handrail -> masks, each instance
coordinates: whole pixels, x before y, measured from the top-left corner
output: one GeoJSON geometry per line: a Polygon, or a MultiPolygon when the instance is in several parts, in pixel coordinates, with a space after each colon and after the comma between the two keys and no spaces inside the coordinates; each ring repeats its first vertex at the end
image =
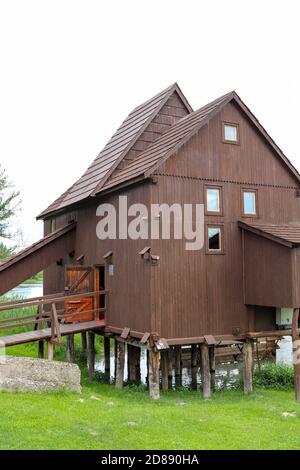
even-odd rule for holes
{"type": "Polygon", "coordinates": [[[97,291],[78,294],[64,295],[60,293],[47,296],[34,298],[22,301],[12,302],[8,302],[0,304],[0,312],[5,311],[21,309],[36,306],[41,307],[38,313],[16,317],[3,319],[0,319],[0,331],[25,326],[34,325],[38,325],[41,323],[50,323],[51,333],[51,342],[62,346],[62,342],[60,328],[60,322],[69,317],[75,317],[81,315],[92,314],[96,315],[102,312],[107,312],[109,290],[100,290],[102,291],[97,291]],[[101,308],[96,308],[96,302],[94,302],[94,308],[90,310],[86,310],[77,312],[69,312],[64,309],[57,309],[56,303],[60,304],[67,301],[78,300],[81,298],[91,297],[95,300],[97,295],[106,297],[106,306],[101,308]],[[46,304],[51,306],[49,311],[45,312],[43,308],[46,304]]]}

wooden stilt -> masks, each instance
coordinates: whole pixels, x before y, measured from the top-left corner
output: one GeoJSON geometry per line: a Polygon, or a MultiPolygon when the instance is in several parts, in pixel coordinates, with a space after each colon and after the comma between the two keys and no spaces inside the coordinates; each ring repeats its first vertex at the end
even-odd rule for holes
{"type": "Polygon", "coordinates": [[[115,338],[114,345],[114,377],[116,381],[117,362],[117,341],[115,338]]]}
{"type": "Polygon", "coordinates": [[[210,370],[209,351],[209,347],[206,343],[202,343],[200,346],[201,356],[201,372],[202,382],[203,398],[208,400],[211,396],[211,379],[210,370]]]}
{"type": "Polygon", "coordinates": [[[216,380],[215,382],[216,368],[216,347],[213,345],[212,344],[209,348],[210,369],[211,379],[211,389],[214,390],[215,390],[216,380]]]}
{"type": "Polygon", "coordinates": [[[104,356],[105,368],[105,372],[109,377],[110,375],[110,338],[108,337],[104,337],[104,356]]]}
{"type": "Polygon", "coordinates": [[[160,399],[159,381],[160,359],[160,353],[154,350],[151,350],[149,354],[150,358],[149,385],[150,397],[155,400],[160,399]]]}
{"type": "Polygon", "coordinates": [[[75,360],[75,348],[74,339],[74,335],[72,334],[73,335],[68,335],[66,341],[66,351],[67,361],[73,363],[75,360]]]}
{"type": "Polygon", "coordinates": [[[180,387],[182,384],[182,353],[181,346],[175,346],[174,350],[175,352],[175,383],[176,387],[180,387]]]}
{"type": "Polygon", "coordinates": [[[44,341],[39,341],[38,344],[38,358],[43,359],[44,357],[44,341]]]}
{"type": "Polygon", "coordinates": [[[243,368],[244,390],[244,394],[248,394],[252,393],[253,389],[253,341],[251,340],[247,340],[244,342],[243,349],[243,362],[244,360],[243,368]]]}
{"type": "Polygon", "coordinates": [[[135,373],[136,377],[136,381],[139,385],[141,382],[141,349],[142,348],[136,347],[135,358],[135,368],[136,372],[135,373]]]}
{"type": "Polygon", "coordinates": [[[116,377],[115,384],[116,388],[121,389],[123,388],[124,380],[124,375],[125,355],[125,343],[117,340],[117,360],[116,373],[116,377]]]}
{"type": "Polygon", "coordinates": [[[88,333],[88,368],[89,380],[93,380],[95,376],[95,336],[94,332],[90,331],[88,333]]]}
{"type": "Polygon", "coordinates": [[[169,375],[168,377],[169,371],[169,359],[168,350],[161,352],[161,362],[162,382],[162,389],[164,390],[168,390],[169,384],[169,375]]]}
{"type": "Polygon", "coordinates": [[[137,372],[136,365],[137,356],[136,353],[137,349],[136,347],[129,344],[127,346],[127,362],[128,378],[128,382],[132,383],[136,383],[137,379],[136,372],[137,372]]]}
{"type": "Polygon", "coordinates": [[[168,352],[167,350],[168,358],[168,388],[171,389],[172,389],[173,383],[173,348],[169,348],[168,352]]]}
{"type": "Polygon", "coordinates": [[[53,360],[54,356],[54,343],[50,342],[52,341],[50,339],[48,342],[48,352],[47,350],[48,356],[48,360],[53,360]]]}
{"type": "Polygon", "coordinates": [[[149,388],[149,383],[150,367],[150,356],[149,351],[147,348],[146,355],[146,363],[147,371],[146,380],[146,384],[149,388]]]}
{"type": "Polygon", "coordinates": [[[300,403],[300,343],[298,331],[299,321],[299,308],[295,308],[293,314],[292,330],[293,350],[293,357],[294,371],[295,393],[296,401],[300,403]]]}
{"type": "Polygon", "coordinates": [[[82,351],[85,352],[87,351],[87,334],[86,332],[82,332],[81,335],[82,347],[82,351]]]}
{"type": "Polygon", "coordinates": [[[192,389],[196,390],[197,388],[197,380],[198,360],[198,348],[196,344],[192,344],[194,345],[191,345],[191,375],[192,379],[191,384],[192,389]]]}

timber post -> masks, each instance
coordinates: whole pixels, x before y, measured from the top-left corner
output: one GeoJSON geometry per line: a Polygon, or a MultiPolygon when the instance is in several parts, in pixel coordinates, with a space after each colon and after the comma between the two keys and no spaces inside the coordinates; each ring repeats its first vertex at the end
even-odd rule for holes
{"type": "Polygon", "coordinates": [[[168,354],[168,388],[171,389],[172,389],[173,381],[173,349],[171,348],[169,348],[167,352],[168,354]]]}
{"type": "Polygon", "coordinates": [[[253,341],[251,340],[247,340],[244,342],[243,349],[243,372],[244,390],[244,394],[247,395],[252,393],[253,389],[253,341]]]}
{"type": "Polygon", "coordinates": [[[293,352],[294,377],[295,389],[295,393],[296,401],[300,404],[300,343],[298,331],[299,319],[299,308],[295,308],[293,312],[292,330],[293,352]]]}
{"type": "Polygon", "coordinates": [[[116,381],[117,367],[117,340],[115,337],[114,344],[114,378],[116,381]]]}
{"type": "Polygon", "coordinates": [[[161,362],[162,382],[162,389],[164,390],[168,390],[169,386],[169,350],[166,350],[161,352],[161,362]]]}
{"type": "Polygon", "coordinates": [[[181,346],[175,346],[174,350],[175,352],[175,383],[176,387],[180,387],[182,384],[182,351],[181,346]]]}
{"type": "Polygon", "coordinates": [[[201,343],[200,347],[201,355],[201,370],[202,384],[203,398],[208,400],[211,396],[211,378],[210,369],[209,350],[209,346],[205,343],[201,343]]]}
{"type": "Polygon", "coordinates": [[[216,346],[213,345],[209,347],[209,352],[210,366],[211,382],[211,386],[212,390],[215,390],[216,382],[215,378],[216,372],[216,346]]]}
{"type": "Polygon", "coordinates": [[[88,368],[89,380],[93,380],[95,376],[95,333],[89,330],[88,335],[88,368]]]}
{"type": "Polygon", "coordinates": [[[68,335],[67,334],[66,345],[66,351],[67,361],[73,363],[75,360],[75,352],[74,335],[72,334],[68,335]]]}
{"type": "Polygon", "coordinates": [[[104,355],[105,371],[105,375],[106,373],[109,377],[110,375],[110,338],[106,336],[105,335],[103,340],[104,342],[104,355]]]}
{"type": "Polygon", "coordinates": [[[85,352],[87,351],[87,334],[86,332],[82,332],[81,335],[82,347],[82,351],[85,352]]]}
{"type": "Polygon", "coordinates": [[[149,375],[149,390],[151,399],[156,400],[160,398],[159,380],[160,362],[160,353],[153,349],[151,349],[149,353],[150,360],[149,375]]]}
{"type": "Polygon", "coordinates": [[[116,370],[115,387],[119,389],[122,389],[124,384],[124,376],[125,356],[125,343],[121,341],[117,340],[116,339],[117,347],[117,355],[116,370]]]}
{"type": "Polygon", "coordinates": [[[137,382],[137,378],[136,371],[137,373],[136,364],[137,357],[136,354],[136,347],[130,344],[127,344],[127,362],[128,378],[128,382],[133,383],[137,382]]]}
{"type": "Polygon", "coordinates": [[[38,343],[38,357],[39,359],[43,359],[44,357],[44,341],[42,340],[41,339],[38,343]]]}
{"type": "Polygon", "coordinates": [[[50,340],[49,339],[47,343],[48,347],[47,349],[48,360],[51,360],[52,361],[54,357],[54,343],[50,340]]]}
{"type": "Polygon", "coordinates": [[[192,380],[191,381],[191,385],[192,389],[196,390],[197,388],[197,379],[198,359],[198,349],[196,344],[192,344],[191,347],[191,376],[192,380]]]}

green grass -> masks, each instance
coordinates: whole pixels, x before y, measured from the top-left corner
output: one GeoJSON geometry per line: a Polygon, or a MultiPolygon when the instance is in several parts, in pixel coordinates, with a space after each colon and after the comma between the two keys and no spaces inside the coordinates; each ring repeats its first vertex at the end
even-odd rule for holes
{"type": "Polygon", "coordinates": [[[137,391],[128,387],[120,391],[109,385],[84,382],[82,395],[62,392],[44,394],[22,393],[9,394],[4,392],[0,393],[1,412],[0,419],[1,436],[0,449],[175,449],[300,449],[300,406],[295,404],[293,392],[281,391],[257,390],[252,396],[244,397],[241,391],[230,391],[216,392],[211,400],[205,402],[201,398],[199,392],[180,391],[163,393],[160,402],[151,402],[147,392],[137,391]],[[291,416],[283,417],[284,412],[290,412],[291,416]]]}

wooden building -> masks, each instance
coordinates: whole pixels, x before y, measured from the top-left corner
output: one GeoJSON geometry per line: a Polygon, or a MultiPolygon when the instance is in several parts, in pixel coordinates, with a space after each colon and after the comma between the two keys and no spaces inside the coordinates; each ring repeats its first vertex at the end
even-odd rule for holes
{"type": "MultiPolygon", "coordinates": [[[[196,111],[191,106],[178,86],[174,84],[131,112],[81,178],[38,216],[43,220],[46,239],[62,231],[65,241],[61,243],[54,264],[52,255],[45,264],[44,295],[70,290],[73,292],[108,290],[104,332],[137,347],[140,341],[151,348],[154,379],[157,383],[156,353],[165,348],[201,344],[203,379],[206,384],[213,367],[208,360],[212,349],[221,342],[244,342],[247,386],[251,389],[251,376],[247,362],[251,363],[253,337],[281,335],[284,328],[290,333],[293,312],[300,304],[300,175],[245,104],[235,92],[230,92],[196,111]],[[118,210],[120,196],[128,196],[128,204],[143,203],[151,211],[151,204],[203,204],[205,212],[204,223],[204,247],[200,250],[186,250],[186,239],[99,239],[95,232],[100,219],[96,212],[100,204],[110,203],[118,210]],[[62,254],[62,243],[66,248],[62,254]]],[[[162,363],[167,367],[167,354],[162,352],[162,363]]],[[[0,266],[0,278],[5,275],[6,267],[0,266]]],[[[209,385],[204,394],[209,395],[209,385]]],[[[171,219],[172,230],[175,222],[171,219]]]]}

